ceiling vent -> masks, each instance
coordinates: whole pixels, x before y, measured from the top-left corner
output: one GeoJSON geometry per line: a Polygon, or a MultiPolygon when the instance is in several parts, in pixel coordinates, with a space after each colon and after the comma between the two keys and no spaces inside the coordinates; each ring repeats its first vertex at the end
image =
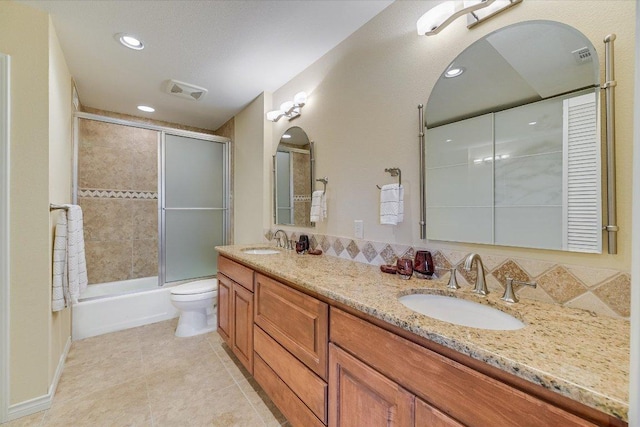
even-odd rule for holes
{"type": "Polygon", "coordinates": [[[581,63],[591,62],[592,60],[592,55],[590,50],[588,47],[584,47],[573,51],[572,52],[576,61],[576,62],[581,63]]]}
{"type": "Polygon", "coordinates": [[[174,80],[168,80],[166,84],[165,89],[166,93],[188,99],[193,100],[199,100],[203,98],[208,91],[207,89],[190,84],[174,80]]]}

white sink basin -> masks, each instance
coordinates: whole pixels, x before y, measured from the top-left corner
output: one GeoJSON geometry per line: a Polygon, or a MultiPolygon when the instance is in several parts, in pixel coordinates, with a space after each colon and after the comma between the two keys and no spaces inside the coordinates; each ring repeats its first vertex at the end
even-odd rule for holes
{"type": "Polygon", "coordinates": [[[516,330],[524,327],[525,325],[522,321],[508,314],[487,305],[481,304],[466,300],[447,296],[427,294],[411,294],[398,298],[399,302],[414,311],[439,320],[459,325],[490,330],[516,330]]]}
{"type": "Polygon", "coordinates": [[[246,249],[242,251],[242,252],[246,254],[259,255],[264,255],[277,254],[281,252],[279,251],[274,249],[262,248],[258,248],[254,249],[246,249]]]}

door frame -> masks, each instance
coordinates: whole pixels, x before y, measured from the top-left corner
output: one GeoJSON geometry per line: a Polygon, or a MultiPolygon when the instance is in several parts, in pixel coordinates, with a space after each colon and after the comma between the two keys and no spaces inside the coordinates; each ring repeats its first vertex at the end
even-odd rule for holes
{"type": "Polygon", "coordinates": [[[10,58],[7,54],[0,53],[0,236],[4,236],[0,240],[0,422],[7,421],[10,399],[9,392],[10,378],[9,360],[10,352],[9,342],[10,332],[10,305],[9,301],[10,295],[10,236],[9,232],[10,172],[10,58]]]}

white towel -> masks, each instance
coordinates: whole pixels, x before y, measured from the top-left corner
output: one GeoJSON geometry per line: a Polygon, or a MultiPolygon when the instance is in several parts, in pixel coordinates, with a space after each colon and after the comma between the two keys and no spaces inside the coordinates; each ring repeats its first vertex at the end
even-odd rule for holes
{"type": "Polygon", "coordinates": [[[66,263],[67,245],[67,220],[66,211],[63,210],[59,215],[57,224],[55,230],[53,253],[53,278],[52,301],[52,311],[59,311],[65,308],[65,297],[64,292],[66,287],[68,290],[67,281],[66,263]]]}
{"type": "Polygon", "coordinates": [[[75,205],[64,205],[69,209],[61,212],[56,229],[54,244],[54,257],[52,303],[52,311],[58,311],[78,302],[79,294],[86,288],[88,283],[83,232],[83,219],[81,207],[75,205]]]}
{"type": "Polygon", "coordinates": [[[312,192],[312,199],[310,213],[310,222],[322,222],[327,216],[327,210],[326,195],[324,191],[320,190],[312,192]]]}
{"type": "Polygon", "coordinates": [[[403,213],[403,201],[404,189],[402,185],[396,184],[389,184],[383,186],[380,193],[380,223],[388,225],[396,225],[402,222],[404,218],[403,213]]]}

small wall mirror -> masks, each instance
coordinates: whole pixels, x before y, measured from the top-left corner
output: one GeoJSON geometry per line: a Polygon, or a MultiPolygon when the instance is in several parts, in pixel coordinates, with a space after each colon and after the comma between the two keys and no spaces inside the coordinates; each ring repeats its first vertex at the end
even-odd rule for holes
{"type": "Polygon", "coordinates": [[[310,212],[314,173],[313,168],[313,143],[309,139],[305,131],[299,127],[290,127],[281,137],[273,160],[274,182],[274,224],[291,225],[302,227],[313,227],[314,223],[310,222],[310,212]]]}
{"type": "Polygon", "coordinates": [[[426,107],[426,169],[427,235],[428,239],[599,253],[602,245],[599,83],[599,62],[595,48],[583,34],[568,25],[551,21],[529,21],[515,24],[496,31],[479,40],[466,49],[446,68],[434,87],[426,107]]]}

